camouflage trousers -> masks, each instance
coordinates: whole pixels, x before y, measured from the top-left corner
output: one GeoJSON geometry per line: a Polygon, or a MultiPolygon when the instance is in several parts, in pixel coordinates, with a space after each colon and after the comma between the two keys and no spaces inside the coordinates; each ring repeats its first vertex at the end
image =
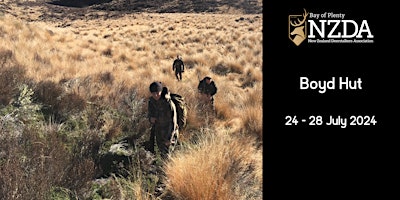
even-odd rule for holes
{"type": "Polygon", "coordinates": [[[178,81],[182,81],[182,71],[175,71],[175,75],[178,81]]]}
{"type": "Polygon", "coordinates": [[[150,143],[153,144],[156,142],[156,144],[163,158],[164,157],[170,152],[173,151],[174,148],[177,143],[178,139],[178,130],[171,124],[169,125],[163,126],[156,126],[158,125],[153,126],[151,130],[150,143]]]}

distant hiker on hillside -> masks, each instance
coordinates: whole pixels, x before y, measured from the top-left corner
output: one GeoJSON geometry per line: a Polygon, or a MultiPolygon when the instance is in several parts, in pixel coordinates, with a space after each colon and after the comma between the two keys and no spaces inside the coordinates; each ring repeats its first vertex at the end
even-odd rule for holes
{"type": "Polygon", "coordinates": [[[198,85],[198,90],[200,94],[200,97],[201,101],[207,104],[210,104],[213,111],[214,110],[215,112],[214,100],[214,96],[217,92],[217,88],[214,81],[213,81],[211,77],[206,76],[201,80],[200,81],[198,85]]]}
{"type": "Polygon", "coordinates": [[[177,55],[177,58],[174,60],[172,68],[174,72],[175,70],[175,75],[178,81],[182,81],[182,74],[184,71],[184,64],[180,55],[177,55]]]}
{"type": "Polygon", "coordinates": [[[170,94],[167,88],[162,86],[161,82],[152,82],[149,88],[152,96],[149,98],[148,105],[148,117],[151,124],[152,124],[150,140],[150,151],[154,152],[154,142],[155,140],[161,154],[164,159],[172,147],[174,147],[177,142],[178,134],[177,114],[175,106],[171,99],[170,94]]]}

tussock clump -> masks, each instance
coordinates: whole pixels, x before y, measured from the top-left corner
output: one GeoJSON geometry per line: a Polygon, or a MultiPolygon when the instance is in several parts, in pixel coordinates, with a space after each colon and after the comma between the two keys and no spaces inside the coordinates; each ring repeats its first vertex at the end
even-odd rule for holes
{"type": "Polygon", "coordinates": [[[5,50],[1,49],[0,52],[0,65],[4,67],[6,63],[12,61],[13,57],[13,52],[10,50],[5,50]]]}
{"type": "Polygon", "coordinates": [[[19,85],[27,81],[25,77],[25,69],[24,67],[17,64],[11,67],[9,67],[5,66],[0,68],[0,105],[8,105],[16,94],[18,93],[18,85],[19,85]]]}
{"type": "Polygon", "coordinates": [[[56,121],[64,121],[69,116],[67,115],[72,115],[81,111],[85,109],[86,105],[86,101],[81,97],[77,94],[73,93],[67,93],[61,85],[54,83],[50,81],[45,81],[37,83],[34,95],[37,101],[43,104],[42,110],[46,117],[51,118],[56,121]]]}
{"type": "Polygon", "coordinates": [[[260,140],[261,141],[262,141],[263,135],[263,119],[262,107],[260,106],[256,106],[252,107],[248,107],[244,108],[243,121],[244,126],[242,127],[242,131],[247,133],[256,135],[260,140]]]}
{"type": "Polygon", "coordinates": [[[263,82],[262,81],[262,72],[261,72],[256,69],[252,67],[248,69],[244,75],[244,77],[242,79],[242,88],[251,87],[252,87],[257,83],[263,82]]]}
{"type": "Polygon", "coordinates": [[[103,55],[107,57],[112,57],[113,56],[113,52],[111,48],[108,48],[102,51],[102,55],[103,55]]]}
{"type": "Polygon", "coordinates": [[[243,72],[243,67],[239,64],[233,63],[223,64],[225,63],[220,63],[215,66],[212,66],[211,69],[212,72],[218,75],[223,76],[227,75],[229,73],[233,73],[242,74],[243,72]]]}
{"type": "Polygon", "coordinates": [[[260,164],[262,161],[261,151],[255,147],[255,139],[248,137],[223,134],[208,134],[201,136],[198,144],[191,146],[187,149],[174,155],[165,166],[165,171],[168,178],[167,187],[177,199],[202,199],[206,200],[223,199],[262,199],[262,181],[260,164]]]}
{"type": "MultiPolygon", "coordinates": [[[[54,188],[60,188],[82,194],[85,189],[87,189],[89,180],[94,179],[95,167],[93,153],[99,151],[92,145],[94,142],[93,137],[67,137],[63,132],[61,125],[49,123],[45,124],[43,120],[39,121],[33,116],[37,114],[37,110],[27,109],[37,106],[32,102],[26,101],[27,99],[20,102],[20,106],[10,108],[13,113],[24,113],[22,131],[19,137],[0,137],[0,142],[3,146],[0,150],[0,174],[0,193],[4,199],[16,199],[20,198],[29,199],[41,199],[51,196],[54,188]]],[[[7,130],[0,129],[0,135],[3,135],[7,130]]],[[[17,115],[14,117],[23,117],[17,115]]]]}
{"type": "Polygon", "coordinates": [[[103,83],[112,85],[112,84],[114,80],[114,75],[113,77],[112,73],[108,72],[105,72],[101,73],[97,75],[98,81],[103,83]]]}
{"type": "Polygon", "coordinates": [[[213,73],[218,74],[216,75],[224,76],[228,74],[230,72],[228,67],[227,66],[220,63],[220,64],[217,65],[212,67],[211,69],[213,73]]]}

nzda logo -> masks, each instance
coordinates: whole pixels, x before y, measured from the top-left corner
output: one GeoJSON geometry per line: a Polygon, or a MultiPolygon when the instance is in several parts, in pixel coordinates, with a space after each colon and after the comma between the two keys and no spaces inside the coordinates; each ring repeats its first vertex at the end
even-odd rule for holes
{"type": "Polygon", "coordinates": [[[328,12],[318,13],[308,13],[304,8],[304,13],[297,15],[289,15],[288,23],[289,25],[289,39],[297,46],[306,41],[309,43],[373,43],[374,34],[372,34],[367,20],[356,21],[351,19],[344,19],[347,14],[341,13],[328,12]]]}
{"type": "Polygon", "coordinates": [[[307,23],[305,23],[307,18],[308,13],[307,13],[305,9],[303,15],[289,15],[289,39],[293,41],[298,47],[307,37],[307,23]]]}

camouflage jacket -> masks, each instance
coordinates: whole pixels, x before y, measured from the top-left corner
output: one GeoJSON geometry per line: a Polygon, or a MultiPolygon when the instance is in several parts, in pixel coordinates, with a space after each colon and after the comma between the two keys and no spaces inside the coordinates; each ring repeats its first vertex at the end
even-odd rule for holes
{"type": "Polygon", "coordinates": [[[177,117],[176,108],[169,95],[170,94],[166,94],[163,98],[163,96],[157,101],[152,97],[149,98],[148,105],[148,115],[149,121],[152,117],[156,118],[156,121],[155,126],[163,127],[168,126],[172,123],[176,128],[177,126],[177,117]]]}
{"type": "Polygon", "coordinates": [[[217,88],[214,82],[215,81],[211,81],[210,85],[209,83],[208,85],[205,80],[202,80],[199,82],[198,89],[200,93],[209,94],[212,96],[216,94],[217,90],[217,88]]]}
{"type": "Polygon", "coordinates": [[[173,70],[177,72],[183,72],[184,70],[184,64],[182,60],[178,59],[176,59],[175,61],[174,59],[173,66],[173,70]]]}

